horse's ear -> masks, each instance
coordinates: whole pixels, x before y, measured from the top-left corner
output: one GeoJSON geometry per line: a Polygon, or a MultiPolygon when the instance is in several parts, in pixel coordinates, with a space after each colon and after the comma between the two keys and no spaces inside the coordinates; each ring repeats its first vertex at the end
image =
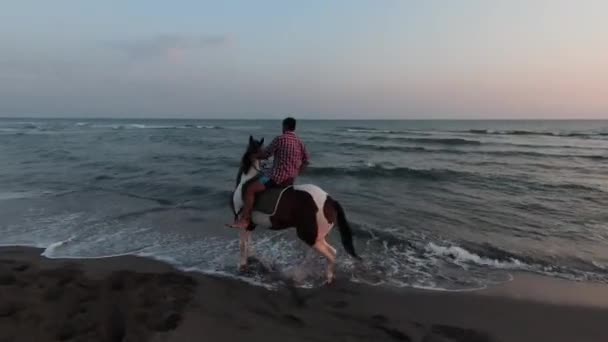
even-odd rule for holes
{"type": "Polygon", "coordinates": [[[251,145],[254,141],[253,137],[252,136],[251,134],[249,137],[249,144],[251,145]]]}
{"type": "Polygon", "coordinates": [[[264,144],[264,139],[263,137],[260,141],[260,146],[264,144]]]}

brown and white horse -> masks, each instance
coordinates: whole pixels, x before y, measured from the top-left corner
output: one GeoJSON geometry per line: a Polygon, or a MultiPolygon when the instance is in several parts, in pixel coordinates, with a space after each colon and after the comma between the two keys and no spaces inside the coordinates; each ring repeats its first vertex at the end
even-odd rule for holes
{"type": "MultiPolygon", "coordinates": [[[[252,216],[252,225],[247,229],[242,229],[240,233],[240,255],[239,266],[241,270],[247,267],[247,262],[250,255],[251,233],[256,226],[266,227],[272,230],[280,230],[295,227],[298,238],[325,257],[328,262],[326,274],[328,284],[334,280],[336,256],[336,250],[325,240],[335,223],[339,227],[342,243],[346,252],[356,259],[360,260],[354,249],[351,230],[341,205],[320,188],[312,184],[304,184],[290,186],[283,191],[275,207],[274,213],[268,215],[254,209],[252,216]]],[[[232,198],[231,204],[235,218],[243,208],[243,190],[247,183],[258,177],[260,172],[259,161],[256,157],[260,152],[264,141],[263,137],[259,142],[250,136],[247,149],[241,160],[241,164],[232,198]]]]}

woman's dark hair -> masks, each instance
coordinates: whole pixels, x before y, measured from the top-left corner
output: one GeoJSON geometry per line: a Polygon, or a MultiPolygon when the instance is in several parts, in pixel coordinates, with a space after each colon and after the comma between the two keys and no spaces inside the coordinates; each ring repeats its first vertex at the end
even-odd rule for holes
{"type": "Polygon", "coordinates": [[[290,117],[283,119],[283,126],[286,130],[291,131],[295,131],[296,127],[296,121],[294,118],[290,117]]]}

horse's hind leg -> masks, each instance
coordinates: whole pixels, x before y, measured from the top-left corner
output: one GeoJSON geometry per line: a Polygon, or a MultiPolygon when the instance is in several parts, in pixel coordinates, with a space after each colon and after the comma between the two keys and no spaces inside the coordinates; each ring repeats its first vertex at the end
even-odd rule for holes
{"type": "Polygon", "coordinates": [[[308,273],[310,264],[311,262],[317,255],[316,251],[311,248],[307,250],[306,254],[301,263],[296,267],[294,272],[293,275],[294,280],[298,283],[303,282],[308,273]]]}
{"type": "Polygon", "coordinates": [[[336,250],[332,246],[328,244],[324,238],[316,241],[313,247],[320,253],[327,258],[328,262],[326,274],[328,283],[332,283],[335,277],[335,272],[336,250]]]}
{"type": "Polygon", "coordinates": [[[249,244],[251,240],[251,232],[245,229],[241,229],[239,235],[240,236],[239,243],[240,255],[238,267],[240,271],[245,271],[247,267],[248,258],[249,254],[249,244]]]}
{"type": "Polygon", "coordinates": [[[298,237],[312,247],[327,259],[328,262],[326,274],[328,283],[332,283],[335,277],[335,272],[336,250],[326,242],[325,237],[331,226],[326,226],[321,229],[318,229],[319,226],[314,215],[308,215],[300,219],[300,223],[296,228],[298,237]]]}
{"type": "Polygon", "coordinates": [[[324,242],[328,247],[332,253],[334,257],[334,260],[337,256],[337,250],[332,246],[324,239],[323,240],[324,242]]]}

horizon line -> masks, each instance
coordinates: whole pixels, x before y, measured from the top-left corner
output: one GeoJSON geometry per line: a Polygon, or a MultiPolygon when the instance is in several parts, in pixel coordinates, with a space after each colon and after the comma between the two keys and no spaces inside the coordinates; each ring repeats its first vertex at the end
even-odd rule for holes
{"type": "MultiPolygon", "coordinates": [[[[293,116],[299,121],[606,121],[608,118],[516,118],[426,118],[299,118],[293,116]]],[[[65,116],[24,116],[20,117],[10,116],[0,116],[0,119],[38,119],[61,120],[198,120],[221,121],[269,121],[282,120],[282,118],[270,118],[266,117],[256,118],[220,118],[210,117],[206,118],[186,117],[179,118],[165,117],[114,117],[110,116],[106,117],[87,117],[65,116]]]]}

